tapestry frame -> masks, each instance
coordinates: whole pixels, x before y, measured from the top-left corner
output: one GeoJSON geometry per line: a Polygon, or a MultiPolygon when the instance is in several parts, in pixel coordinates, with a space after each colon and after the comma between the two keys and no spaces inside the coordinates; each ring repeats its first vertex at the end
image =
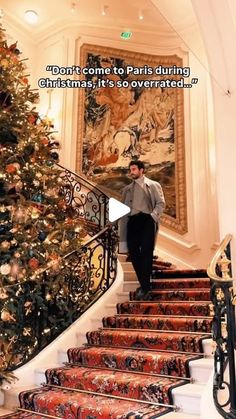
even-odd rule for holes
{"type": "MultiPolygon", "coordinates": [[[[149,93],[145,88],[138,91],[132,90],[134,105],[139,101],[140,106],[142,97],[150,95],[149,100],[149,112],[152,96],[156,93],[155,99],[157,103],[156,107],[152,109],[152,121],[147,123],[154,127],[159,125],[158,132],[153,148],[151,136],[142,133],[139,138],[139,144],[141,152],[137,157],[146,163],[146,176],[161,182],[167,203],[166,209],[161,219],[161,225],[170,229],[182,235],[188,231],[187,222],[187,209],[185,159],[184,110],[184,88],[171,88],[161,89],[163,93],[158,93],[160,87],[151,89],[149,93]],[[157,121],[161,115],[160,104],[162,104],[163,114],[171,113],[172,130],[167,126],[171,136],[164,138],[160,137],[165,130],[157,121]],[[162,152],[167,160],[157,162],[154,167],[146,158],[151,158],[155,151],[158,157],[158,145],[160,150],[166,150],[162,152]],[[142,145],[146,140],[148,153],[142,153],[142,145]],[[148,147],[151,142],[151,151],[148,147]],[[160,101],[158,106],[158,94],[160,101]],[[169,137],[169,142],[165,140],[169,137]]],[[[78,88],[78,108],[76,156],[76,171],[91,180],[111,196],[120,200],[122,188],[128,183],[126,167],[133,156],[121,153],[120,144],[126,144],[129,134],[132,146],[132,134],[123,133],[123,138],[120,133],[126,124],[121,123],[119,134],[121,139],[112,145],[113,138],[117,136],[118,123],[115,118],[119,111],[118,104],[114,103],[113,110],[109,109],[108,96],[104,100],[104,95],[100,88],[78,88]],[[92,115],[94,123],[87,115],[92,111],[94,99],[96,103],[96,109],[101,109],[105,114],[99,114],[100,121],[98,125],[96,118],[92,115]],[[93,136],[96,128],[96,135],[103,132],[100,126],[102,122],[110,136],[110,142],[93,136]],[[100,144],[100,152],[96,152],[95,144],[100,144]],[[110,112],[105,123],[102,119],[103,115],[107,115],[110,112]],[[119,159],[127,163],[119,167],[119,159]],[[107,177],[107,169],[112,175],[107,177]],[[103,155],[107,158],[107,162],[103,159],[103,155]],[[93,95],[93,102],[90,101],[93,95]]],[[[83,44],[80,48],[80,64],[81,69],[92,65],[96,62],[103,66],[118,63],[123,66],[130,65],[137,67],[149,66],[155,68],[160,65],[164,67],[183,67],[183,59],[175,55],[151,55],[138,52],[88,44],[83,44]]],[[[154,76],[146,75],[132,75],[125,78],[129,79],[152,80],[154,76]]],[[[84,80],[95,79],[91,76],[81,76],[77,78],[84,80]]],[[[126,122],[131,118],[134,112],[127,115],[126,122]]],[[[178,75],[172,75],[171,79],[179,79],[178,75]]],[[[171,76],[163,76],[160,78],[165,79],[171,76]]],[[[137,140],[137,131],[133,137],[137,140]]],[[[125,101],[123,107],[125,113],[125,101]]],[[[131,128],[130,124],[127,129],[131,128]]],[[[117,94],[121,92],[121,88],[117,94]]]]}

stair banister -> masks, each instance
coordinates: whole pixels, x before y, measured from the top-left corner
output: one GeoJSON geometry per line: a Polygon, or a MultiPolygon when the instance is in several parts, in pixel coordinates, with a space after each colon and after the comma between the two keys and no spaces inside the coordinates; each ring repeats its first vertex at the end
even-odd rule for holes
{"type": "Polygon", "coordinates": [[[233,280],[231,276],[231,269],[230,246],[232,235],[228,234],[222,241],[213,258],[207,270],[208,275],[211,279],[211,298],[212,302],[211,307],[213,316],[213,340],[215,344],[214,359],[213,399],[216,408],[220,415],[227,419],[236,419],[236,387],[235,364],[235,349],[236,345],[235,336],[235,292],[233,286],[233,280]],[[221,394],[227,394],[227,400],[223,402],[219,401],[221,394]],[[227,378],[227,370],[229,374],[229,378],[227,378]]]}

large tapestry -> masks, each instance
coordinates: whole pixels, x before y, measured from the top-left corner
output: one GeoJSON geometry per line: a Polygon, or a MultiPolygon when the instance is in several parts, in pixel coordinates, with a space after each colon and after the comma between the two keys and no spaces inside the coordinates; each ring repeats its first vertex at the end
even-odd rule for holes
{"type": "Polygon", "coordinates": [[[80,78],[85,81],[85,88],[79,89],[78,112],[78,137],[76,163],[76,169],[116,198],[120,198],[123,187],[130,182],[127,169],[131,159],[141,159],[146,165],[146,176],[159,182],[163,186],[166,202],[166,207],[161,224],[183,235],[187,230],[186,191],[185,174],[183,87],[176,86],[182,86],[183,78],[183,67],[182,58],[175,55],[167,56],[157,56],[85,44],[80,49],[80,63],[81,73],[80,78]]]}

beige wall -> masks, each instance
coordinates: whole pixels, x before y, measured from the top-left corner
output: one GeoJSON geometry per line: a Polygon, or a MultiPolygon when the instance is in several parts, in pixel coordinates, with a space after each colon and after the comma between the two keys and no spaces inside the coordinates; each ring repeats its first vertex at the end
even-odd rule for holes
{"type": "Polygon", "coordinates": [[[209,0],[206,2],[202,0],[192,0],[194,7],[201,29],[202,36],[205,44],[209,62],[213,94],[214,108],[214,118],[216,149],[216,163],[217,167],[216,176],[216,184],[218,199],[220,238],[222,240],[226,234],[231,233],[233,237],[231,249],[232,253],[232,263],[234,278],[236,271],[236,224],[235,220],[236,208],[236,190],[235,186],[236,172],[236,167],[235,158],[236,152],[235,129],[236,89],[236,46],[234,40],[236,36],[236,5],[234,0],[220,1],[209,0]]]}

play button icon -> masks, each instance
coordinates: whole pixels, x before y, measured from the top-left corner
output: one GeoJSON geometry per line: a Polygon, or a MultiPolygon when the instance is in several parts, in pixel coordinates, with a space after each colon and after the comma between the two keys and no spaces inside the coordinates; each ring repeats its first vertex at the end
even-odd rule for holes
{"type": "Polygon", "coordinates": [[[108,217],[110,222],[113,222],[121,218],[126,215],[131,211],[129,207],[128,206],[113,198],[110,198],[109,201],[109,213],[108,217]]]}

